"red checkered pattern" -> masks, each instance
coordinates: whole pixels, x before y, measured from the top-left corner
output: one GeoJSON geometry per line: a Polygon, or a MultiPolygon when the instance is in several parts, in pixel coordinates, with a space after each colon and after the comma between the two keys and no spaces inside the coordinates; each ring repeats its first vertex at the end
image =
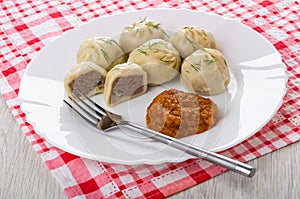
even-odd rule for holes
{"type": "Polygon", "coordinates": [[[287,0],[259,0],[251,1],[243,0],[221,1],[209,0],[205,1],[177,0],[172,1],[166,0],[149,1],[145,0],[117,1],[43,1],[19,0],[17,1],[0,1],[0,20],[1,26],[0,39],[1,59],[0,72],[0,90],[3,97],[25,135],[34,148],[42,157],[50,171],[61,184],[67,196],[73,198],[162,198],[202,182],[223,172],[224,169],[200,159],[192,159],[179,163],[168,163],[157,165],[136,165],[132,166],[113,164],[95,161],[79,157],[65,152],[52,146],[34,132],[33,127],[25,120],[25,115],[20,109],[20,102],[18,96],[20,81],[25,68],[32,58],[40,50],[50,41],[64,32],[97,17],[133,10],[148,8],[183,8],[214,13],[237,19],[263,35],[278,49],[287,68],[289,78],[286,95],[282,106],[270,122],[261,130],[251,137],[240,144],[222,152],[222,154],[243,161],[248,161],[300,140],[300,93],[299,89],[300,85],[300,29],[299,2],[287,0]]]}

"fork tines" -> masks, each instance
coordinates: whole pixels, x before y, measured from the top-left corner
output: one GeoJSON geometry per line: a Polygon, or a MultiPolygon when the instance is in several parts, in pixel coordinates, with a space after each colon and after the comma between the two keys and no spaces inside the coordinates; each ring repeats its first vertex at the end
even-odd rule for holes
{"type": "Polygon", "coordinates": [[[69,98],[72,102],[72,104],[66,100],[62,100],[73,110],[81,117],[86,121],[94,126],[98,127],[97,126],[98,124],[106,114],[105,110],[100,106],[84,94],[81,91],[77,90],[76,89],[76,94],[77,98],[75,99],[74,99],[70,97],[69,98]]]}

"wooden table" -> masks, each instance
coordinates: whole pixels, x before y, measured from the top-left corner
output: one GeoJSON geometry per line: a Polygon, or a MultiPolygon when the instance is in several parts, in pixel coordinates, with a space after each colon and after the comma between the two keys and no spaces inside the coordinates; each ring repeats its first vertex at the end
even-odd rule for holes
{"type": "MultiPolygon", "coordinates": [[[[243,198],[264,198],[293,199],[300,198],[300,144],[299,142],[254,160],[248,163],[257,168],[257,174],[252,178],[248,178],[240,176],[232,172],[226,172],[205,182],[170,197],[171,198],[189,198],[193,199],[198,198],[213,199],[226,198],[224,199],[243,198]]],[[[59,184],[47,169],[45,165],[25,137],[2,98],[0,98],[0,147],[1,151],[0,156],[0,198],[6,199],[11,198],[31,198],[56,199],[67,198],[63,190],[59,184]]]]}

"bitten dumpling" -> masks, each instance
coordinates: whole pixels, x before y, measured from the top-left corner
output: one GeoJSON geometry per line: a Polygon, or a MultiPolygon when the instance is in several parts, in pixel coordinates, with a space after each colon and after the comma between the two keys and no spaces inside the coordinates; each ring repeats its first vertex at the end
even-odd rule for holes
{"type": "Polygon", "coordinates": [[[152,39],[166,39],[166,34],[164,30],[162,28],[160,24],[154,21],[145,19],[144,17],[144,19],[138,22],[136,22],[129,26],[124,28],[120,36],[119,43],[121,47],[125,53],[129,53],[139,46],[152,39]]]}
{"type": "Polygon", "coordinates": [[[156,85],[164,83],[169,81],[173,79],[179,72],[181,64],[181,59],[177,50],[168,42],[161,39],[152,39],[140,46],[136,49],[130,53],[128,61],[135,63],[139,65],[147,72],[148,76],[148,85],[156,85]]]}
{"type": "Polygon", "coordinates": [[[108,71],[111,68],[115,65],[118,64],[126,62],[127,57],[126,56],[116,41],[108,37],[94,37],[86,40],[81,44],[79,49],[77,52],[77,63],[86,62],[92,62],[100,66],[108,71]]]}
{"type": "Polygon", "coordinates": [[[95,64],[91,62],[83,62],[79,64],[78,64],[71,68],[69,70],[64,79],[64,85],[67,95],[75,99],[76,97],[76,90],[80,91],[84,94],[88,96],[91,96],[102,92],[104,88],[105,81],[106,75],[107,74],[106,70],[95,64]]]}
{"type": "Polygon", "coordinates": [[[106,80],[104,88],[104,99],[107,105],[114,106],[120,103],[137,97],[145,93],[147,89],[147,74],[139,65],[132,63],[127,62],[127,63],[120,64],[113,67],[107,74],[106,80]]]}
{"type": "Polygon", "coordinates": [[[227,64],[225,58],[222,53],[218,50],[214,49],[203,48],[196,51],[185,59],[182,65],[181,72],[181,77],[180,79],[182,84],[189,89],[197,93],[205,95],[213,95],[223,93],[227,87],[230,81],[230,75],[227,64]]]}
{"type": "Polygon", "coordinates": [[[195,51],[202,48],[210,48],[217,49],[217,45],[215,39],[211,33],[203,29],[198,28],[193,26],[184,26],[175,31],[170,38],[170,41],[173,46],[177,49],[181,57],[185,58],[190,55],[195,51]]]}

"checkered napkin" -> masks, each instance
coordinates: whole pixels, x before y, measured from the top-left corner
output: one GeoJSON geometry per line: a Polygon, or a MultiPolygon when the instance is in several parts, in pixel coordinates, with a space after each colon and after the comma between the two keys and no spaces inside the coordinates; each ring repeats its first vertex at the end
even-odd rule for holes
{"type": "Polygon", "coordinates": [[[132,166],[100,162],[83,158],[70,154],[50,145],[42,138],[34,132],[33,128],[26,120],[25,115],[20,109],[20,100],[18,96],[20,81],[26,67],[30,61],[48,42],[66,31],[98,17],[133,10],[148,8],[183,8],[214,13],[237,19],[263,35],[278,49],[286,66],[289,79],[287,86],[287,92],[282,106],[270,122],[262,129],[254,135],[240,144],[222,152],[223,155],[245,162],[263,155],[300,140],[299,124],[300,120],[300,65],[300,29],[299,2],[290,0],[268,0],[262,1],[234,0],[218,1],[212,0],[202,1],[176,0],[172,1],[164,0],[149,1],[145,0],[117,1],[57,1],[20,0],[16,1],[0,1],[0,19],[1,27],[0,38],[1,59],[0,86],[1,94],[15,117],[25,135],[34,148],[43,159],[50,171],[60,183],[68,197],[73,198],[162,198],[185,189],[202,182],[225,171],[224,169],[200,159],[192,159],[179,163],[166,163],[158,165],[136,165],[132,166]]]}

